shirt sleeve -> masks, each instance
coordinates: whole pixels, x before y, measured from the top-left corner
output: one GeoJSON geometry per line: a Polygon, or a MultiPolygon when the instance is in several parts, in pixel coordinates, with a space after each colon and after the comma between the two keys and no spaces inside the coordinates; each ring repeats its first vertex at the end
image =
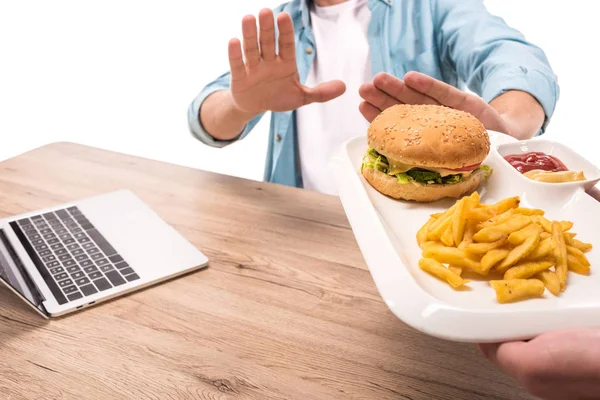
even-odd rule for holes
{"type": "Polygon", "coordinates": [[[554,112],[559,95],[559,87],[555,76],[544,53],[540,48],[528,42],[520,32],[508,26],[501,18],[491,15],[485,7],[482,0],[431,0],[437,40],[442,62],[448,64],[456,71],[459,78],[466,83],[470,90],[478,94],[487,102],[510,90],[521,90],[534,96],[544,109],[545,119],[541,134],[545,130],[554,112]]]}
{"type": "Polygon", "coordinates": [[[219,77],[215,80],[207,85],[195,98],[190,105],[188,109],[188,121],[189,129],[193,136],[208,146],[221,148],[244,138],[254,127],[260,120],[264,114],[261,114],[252,119],[244,128],[238,137],[230,140],[219,140],[210,135],[203,127],[199,117],[199,112],[202,105],[208,96],[218,91],[229,89],[230,85],[230,71],[219,77]]]}

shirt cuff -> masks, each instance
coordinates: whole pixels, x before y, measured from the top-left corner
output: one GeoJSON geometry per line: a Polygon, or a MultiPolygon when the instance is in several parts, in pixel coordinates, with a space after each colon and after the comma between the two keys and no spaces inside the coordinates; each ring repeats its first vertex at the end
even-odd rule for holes
{"type": "Polygon", "coordinates": [[[510,90],[518,90],[529,93],[539,102],[543,109],[545,114],[545,120],[541,129],[538,135],[543,134],[554,112],[559,94],[559,89],[554,76],[550,77],[536,70],[528,69],[524,67],[500,71],[485,80],[482,92],[482,98],[488,103],[500,95],[510,90]]]}
{"type": "Polygon", "coordinates": [[[224,89],[212,88],[208,88],[203,91],[193,100],[188,109],[188,121],[189,129],[193,136],[205,144],[212,147],[222,148],[237,141],[243,134],[243,133],[231,140],[220,140],[216,139],[207,132],[202,125],[199,116],[199,111],[203,103],[207,97],[216,92],[224,89]]]}

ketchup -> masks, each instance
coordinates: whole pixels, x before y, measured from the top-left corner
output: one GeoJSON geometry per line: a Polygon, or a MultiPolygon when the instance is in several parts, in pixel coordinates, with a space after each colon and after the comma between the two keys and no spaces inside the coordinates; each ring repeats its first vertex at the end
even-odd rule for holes
{"type": "Polygon", "coordinates": [[[540,170],[556,172],[564,171],[568,171],[567,167],[558,159],[554,156],[548,155],[542,152],[529,152],[529,153],[509,155],[504,157],[507,162],[520,172],[523,173],[533,170],[540,170]]]}

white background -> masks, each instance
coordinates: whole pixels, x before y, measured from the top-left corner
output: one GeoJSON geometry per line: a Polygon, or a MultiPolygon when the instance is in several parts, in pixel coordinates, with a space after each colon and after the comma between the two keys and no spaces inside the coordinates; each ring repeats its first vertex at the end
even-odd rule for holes
{"type": "MultiPolygon", "coordinates": [[[[202,87],[227,69],[227,40],[239,34],[241,18],[247,13],[256,13],[263,7],[274,7],[281,2],[272,0],[231,0],[227,1],[191,0],[154,1],[150,0],[52,0],[0,0],[0,161],[47,143],[58,141],[70,141],[252,179],[262,179],[269,118],[264,118],[250,136],[242,142],[221,150],[207,148],[188,134],[186,114],[189,103],[202,87]]],[[[523,32],[528,39],[544,49],[559,79],[561,98],[546,137],[563,141],[600,166],[596,97],[600,91],[595,39],[599,34],[595,1],[585,0],[558,1],[540,0],[486,0],[489,10],[523,32]]]]}

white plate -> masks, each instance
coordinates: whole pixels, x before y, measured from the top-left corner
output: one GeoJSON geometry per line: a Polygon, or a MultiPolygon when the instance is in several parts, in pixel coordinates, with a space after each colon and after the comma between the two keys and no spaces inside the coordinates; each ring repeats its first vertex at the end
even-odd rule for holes
{"type": "Polygon", "coordinates": [[[467,342],[492,342],[527,339],[548,331],[562,328],[600,325],[600,242],[597,232],[600,225],[600,204],[585,193],[584,188],[594,186],[600,178],[600,170],[563,145],[538,139],[519,143],[503,134],[491,132],[492,149],[485,163],[493,167],[494,171],[488,183],[478,189],[484,203],[491,203],[510,196],[521,196],[522,206],[543,209],[549,219],[573,221],[578,239],[592,243],[595,249],[587,254],[592,266],[592,272],[588,277],[569,273],[567,288],[558,298],[546,291],[543,298],[508,304],[498,304],[493,290],[486,281],[471,281],[469,290],[458,291],[420,270],[417,263],[422,253],[415,240],[416,231],[428,220],[430,214],[447,209],[455,201],[445,200],[428,204],[397,201],[382,195],[371,187],[360,173],[361,161],[367,147],[365,135],[349,140],[330,162],[341,200],[358,243],[380,294],[393,313],[407,324],[427,334],[444,339],[467,342]],[[584,170],[588,181],[571,184],[551,184],[535,182],[524,177],[504,160],[500,154],[511,154],[529,151],[541,151],[557,156],[568,168],[584,170]]]}

